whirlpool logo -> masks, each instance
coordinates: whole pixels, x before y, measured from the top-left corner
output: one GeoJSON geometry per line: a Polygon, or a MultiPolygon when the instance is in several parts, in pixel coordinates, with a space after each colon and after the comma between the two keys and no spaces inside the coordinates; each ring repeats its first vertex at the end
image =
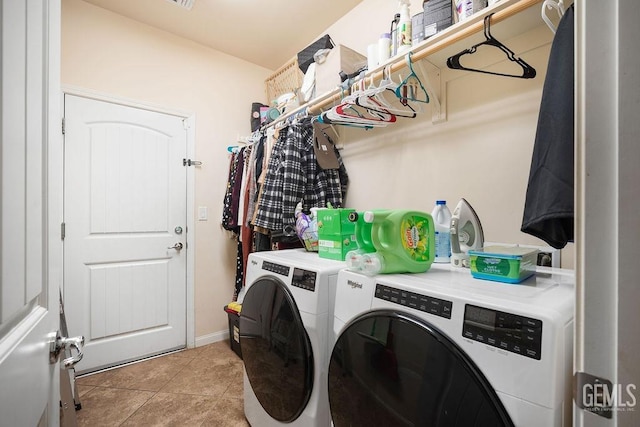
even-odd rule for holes
{"type": "Polygon", "coordinates": [[[356,288],[362,289],[363,285],[360,283],[352,280],[348,280],[347,283],[347,285],[351,286],[354,290],[356,288]]]}

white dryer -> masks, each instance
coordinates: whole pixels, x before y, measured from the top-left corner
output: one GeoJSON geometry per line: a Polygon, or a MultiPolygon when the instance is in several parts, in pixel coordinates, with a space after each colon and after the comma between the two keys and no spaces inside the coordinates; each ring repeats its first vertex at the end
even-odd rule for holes
{"type": "Polygon", "coordinates": [[[331,425],[327,389],[327,373],[329,350],[328,337],[332,330],[334,304],[338,270],[345,268],[344,262],[323,259],[302,249],[253,253],[249,255],[246,277],[246,289],[242,301],[242,309],[239,322],[240,341],[245,369],[244,376],[244,404],[245,416],[252,426],[284,426],[327,427],[331,425]]]}
{"type": "Polygon", "coordinates": [[[558,427],[571,425],[571,385],[573,349],[574,273],[564,270],[540,269],[535,276],[517,285],[473,279],[468,271],[434,264],[428,272],[421,274],[366,276],[346,270],[339,273],[334,322],[335,342],[329,364],[329,399],[333,422],[336,427],[353,425],[452,426],[467,427],[478,426],[558,427]]]}

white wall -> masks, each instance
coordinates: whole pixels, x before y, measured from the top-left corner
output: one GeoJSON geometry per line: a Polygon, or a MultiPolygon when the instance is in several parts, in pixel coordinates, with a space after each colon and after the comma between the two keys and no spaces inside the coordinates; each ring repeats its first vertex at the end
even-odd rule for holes
{"type": "Polygon", "coordinates": [[[219,226],[228,169],[227,146],[235,143],[237,137],[249,135],[251,102],[264,102],[264,80],[271,71],[123,17],[79,0],[62,0],[62,84],[83,88],[109,95],[175,110],[196,113],[195,159],[202,161],[204,166],[195,170],[195,205],[208,207],[209,221],[196,221],[195,238],[196,245],[195,260],[195,339],[228,330],[227,316],[222,307],[232,299],[235,274],[235,244],[219,226]]]}
{"type": "MultiPolygon", "coordinates": [[[[543,241],[520,231],[543,83],[545,78],[552,34],[540,18],[540,26],[511,40],[500,38],[500,24],[492,27],[492,34],[536,69],[537,78],[526,80],[442,68],[442,77],[447,83],[448,121],[432,125],[430,110],[414,119],[402,119],[386,128],[369,130],[340,128],[344,148],[341,152],[350,177],[348,206],[358,209],[383,208],[410,208],[430,212],[437,199],[446,199],[451,211],[462,196],[471,203],[482,221],[486,241],[547,246],[543,241]]],[[[365,54],[367,45],[376,41],[381,33],[388,32],[390,23],[397,8],[397,2],[385,0],[365,0],[349,14],[326,30],[336,44],[341,44],[365,54]]],[[[574,244],[569,244],[562,252],[562,267],[574,268],[574,244]]],[[[412,13],[420,12],[421,2],[413,1],[412,13]]],[[[486,56],[488,63],[492,63],[494,56],[486,56]]]]}

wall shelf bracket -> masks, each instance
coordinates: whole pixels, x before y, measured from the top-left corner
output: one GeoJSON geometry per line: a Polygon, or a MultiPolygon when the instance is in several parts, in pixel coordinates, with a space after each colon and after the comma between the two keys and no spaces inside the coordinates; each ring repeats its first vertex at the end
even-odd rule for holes
{"type": "Polygon", "coordinates": [[[432,123],[435,124],[446,122],[447,118],[446,109],[446,82],[441,77],[441,69],[427,60],[421,60],[414,63],[420,73],[421,78],[429,97],[429,104],[431,105],[432,119],[432,123]]]}

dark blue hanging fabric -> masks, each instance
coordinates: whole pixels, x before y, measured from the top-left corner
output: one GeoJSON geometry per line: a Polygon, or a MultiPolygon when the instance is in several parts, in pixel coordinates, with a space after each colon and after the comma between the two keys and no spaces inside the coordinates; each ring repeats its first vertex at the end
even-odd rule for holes
{"type": "Polygon", "coordinates": [[[540,238],[556,249],[562,248],[574,240],[574,9],[572,5],[564,14],[560,21],[552,44],[546,78],[544,84],[526,197],[521,231],[540,238]]]}

